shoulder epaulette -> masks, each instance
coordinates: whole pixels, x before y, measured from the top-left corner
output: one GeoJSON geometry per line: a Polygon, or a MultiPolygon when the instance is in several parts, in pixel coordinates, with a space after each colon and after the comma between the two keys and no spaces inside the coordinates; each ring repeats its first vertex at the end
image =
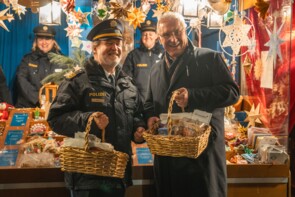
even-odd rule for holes
{"type": "Polygon", "coordinates": [[[82,68],[78,70],[73,70],[75,71],[72,70],[68,72],[64,75],[67,79],[72,79],[77,76],[81,73],[85,72],[84,71],[82,68]]]}

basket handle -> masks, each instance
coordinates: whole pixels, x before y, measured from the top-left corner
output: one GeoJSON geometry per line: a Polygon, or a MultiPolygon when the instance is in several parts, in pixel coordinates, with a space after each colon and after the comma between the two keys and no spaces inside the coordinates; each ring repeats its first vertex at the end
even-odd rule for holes
{"type": "MultiPolygon", "coordinates": [[[[167,119],[168,135],[171,135],[172,131],[172,116],[171,118],[172,114],[173,103],[175,99],[175,98],[179,93],[179,91],[175,90],[177,91],[172,92],[172,95],[170,99],[168,110],[167,119]]],[[[185,107],[181,107],[183,113],[185,111],[184,108],[185,107]]]]}
{"type": "MultiPolygon", "coordinates": [[[[85,135],[84,139],[85,139],[84,149],[86,152],[89,148],[89,141],[88,139],[91,126],[92,120],[93,120],[95,116],[93,113],[88,119],[87,125],[86,126],[85,135]]],[[[105,142],[105,128],[103,128],[102,131],[102,142],[105,142]]]]}

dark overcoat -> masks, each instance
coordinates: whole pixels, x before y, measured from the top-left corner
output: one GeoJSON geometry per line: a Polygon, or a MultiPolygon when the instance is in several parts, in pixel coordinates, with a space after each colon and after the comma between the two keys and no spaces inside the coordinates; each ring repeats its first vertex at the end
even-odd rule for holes
{"type": "MultiPolygon", "coordinates": [[[[146,117],[158,116],[162,113],[167,113],[170,98],[173,91],[182,87],[188,88],[189,100],[188,105],[185,110],[187,112],[192,112],[197,109],[213,113],[212,119],[210,123],[212,130],[207,148],[204,151],[197,159],[156,156],[154,164],[155,178],[158,194],[159,197],[178,197],[182,196],[189,197],[226,197],[227,193],[226,170],[224,135],[224,107],[234,104],[239,99],[239,90],[220,54],[209,49],[197,48],[190,43],[185,53],[181,58],[181,63],[176,69],[170,81],[167,78],[165,64],[163,59],[156,65],[151,70],[148,94],[145,105],[146,117]]],[[[182,111],[174,102],[173,113],[182,111]]]]}

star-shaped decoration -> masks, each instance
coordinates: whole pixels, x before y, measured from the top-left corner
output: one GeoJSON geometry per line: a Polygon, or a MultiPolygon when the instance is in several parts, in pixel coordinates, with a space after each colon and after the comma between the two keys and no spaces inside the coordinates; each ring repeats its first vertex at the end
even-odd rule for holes
{"type": "Polygon", "coordinates": [[[159,9],[156,10],[154,9],[152,10],[154,13],[152,17],[159,19],[161,17],[164,12],[163,10],[157,10],[159,9]]]}
{"type": "Polygon", "coordinates": [[[126,20],[129,21],[129,25],[133,25],[134,29],[137,29],[135,28],[140,27],[140,24],[144,22],[146,17],[146,16],[141,10],[136,8],[135,6],[134,8],[132,8],[128,14],[128,18],[127,16],[126,20]]]}
{"type": "Polygon", "coordinates": [[[77,65],[74,67],[73,68],[75,72],[81,70],[81,67],[78,65],[77,65]]]}
{"type": "Polygon", "coordinates": [[[26,7],[18,4],[11,4],[13,5],[13,9],[15,12],[19,17],[20,20],[21,18],[21,14],[25,15],[26,9],[26,7]]]}
{"type": "Polygon", "coordinates": [[[245,71],[248,76],[251,72],[252,68],[252,63],[249,57],[248,56],[247,54],[246,56],[242,65],[243,65],[245,71]]]}
{"type": "Polygon", "coordinates": [[[282,23],[278,30],[277,27],[277,18],[275,15],[274,21],[274,25],[272,33],[266,26],[266,30],[268,35],[270,39],[270,40],[264,45],[269,47],[269,51],[267,57],[268,58],[273,57],[273,62],[275,66],[276,64],[276,56],[278,55],[281,61],[283,60],[280,48],[280,46],[284,41],[283,39],[279,38],[279,36],[281,32],[282,28],[284,24],[285,23],[282,23]]]}
{"type": "Polygon", "coordinates": [[[233,51],[233,55],[238,55],[240,50],[241,46],[249,46],[251,43],[249,38],[247,34],[251,28],[251,25],[245,24],[243,24],[243,20],[236,14],[235,13],[234,21],[232,25],[225,26],[221,28],[224,32],[226,35],[225,39],[222,45],[224,47],[231,47],[233,51]]]}
{"type": "Polygon", "coordinates": [[[85,51],[90,54],[92,53],[92,42],[88,41],[82,41],[82,49],[80,50],[85,51]]]}
{"type": "Polygon", "coordinates": [[[73,37],[71,40],[71,47],[74,47],[79,48],[81,46],[82,42],[79,38],[80,37],[73,37]]]}
{"type": "Polygon", "coordinates": [[[1,11],[0,12],[0,26],[6,30],[7,31],[9,31],[4,22],[4,20],[8,20],[10,23],[12,19],[13,21],[14,19],[13,15],[9,14],[5,15],[6,13],[9,9],[10,8],[7,8],[1,11]]]}
{"type": "Polygon", "coordinates": [[[85,12],[83,13],[79,7],[77,12],[75,11],[71,12],[70,17],[72,20],[81,24],[85,24],[89,25],[89,21],[87,17],[92,13],[90,12],[85,12]]]}
{"type": "Polygon", "coordinates": [[[62,0],[60,1],[62,9],[66,14],[72,13],[71,12],[74,10],[75,6],[75,0],[62,0]]]}
{"type": "Polygon", "coordinates": [[[111,6],[110,7],[110,11],[111,9],[110,13],[112,16],[112,18],[118,19],[122,18],[126,18],[128,15],[128,13],[130,9],[133,6],[131,5],[133,4],[129,3],[124,7],[120,4],[116,2],[111,2],[113,1],[109,2],[111,6]]]}
{"type": "Polygon", "coordinates": [[[263,116],[260,113],[260,102],[255,109],[254,103],[251,107],[251,110],[249,111],[245,111],[248,116],[247,117],[244,121],[246,122],[250,122],[249,123],[247,127],[253,126],[254,128],[256,122],[257,123],[261,123],[260,117],[263,116]]]}
{"type": "Polygon", "coordinates": [[[82,37],[81,34],[81,32],[84,30],[80,28],[80,24],[69,24],[67,28],[64,29],[67,31],[66,37],[67,36],[71,39],[75,37],[82,37]]]}

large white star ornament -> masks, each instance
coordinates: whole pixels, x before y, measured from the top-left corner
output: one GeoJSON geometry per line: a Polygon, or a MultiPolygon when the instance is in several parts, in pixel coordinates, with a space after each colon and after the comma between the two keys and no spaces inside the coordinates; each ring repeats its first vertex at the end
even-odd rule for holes
{"type": "Polygon", "coordinates": [[[269,49],[268,53],[267,58],[273,57],[273,61],[275,67],[276,64],[276,56],[278,55],[281,61],[283,60],[280,48],[280,46],[284,41],[283,39],[279,38],[279,34],[281,33],[282,28],[284,24],[283,22],[279,28],[278,30],[277,28],[277,17],[275,17],[274,20],[274,25],[272,33],[266,26],[266,30],[268,35],[270,39],[266,44],[264,45],[269,47],[269,49]]]}
{"type": "Polygon", "coordinates": [[[257,123],[261,123],[261,120],[260,119],[262,115],[260,113],[260,102],[255,109],[254,103],[251,107],[251,110],[249,111],[245,111],[248,116],[247,117],[244,121],[247,122],[249,122],[248,127],[253,126],[254,128],[256,122],[257,123]]]}
{"type": "Polygon", "coordinates": [[[251,42],[248,36],[248,33],[251,28],[251,25],[245,24],[243,24],[242,18],[238,17],[240,16],[235,16],[234,21],[232,25],[225,26],[221,28],[222,30],[226,35],[225,39],[222,45],[224,47],[231,47],[233,51],[233,55],[235,55],[235,56],[239,54],[240,48],[242,46],[247,46],[251,45],[251,42]]]}

